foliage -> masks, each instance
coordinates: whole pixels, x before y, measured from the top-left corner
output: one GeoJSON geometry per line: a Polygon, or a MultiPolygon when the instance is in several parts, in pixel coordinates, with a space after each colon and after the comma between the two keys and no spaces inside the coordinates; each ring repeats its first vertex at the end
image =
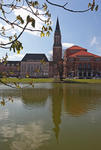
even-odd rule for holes
{"type": "Polygon", "coordinates": [[[33,32],[40,32],[41,37],[46,36],[44,35],[49,36],[50,32],[51,30],[52,32],[51,23],[51,19],[50,21],[51,15],[49,11],[46,3],[40,5],[38,1],[28,0],[14,0],[8,1],[4,0],[0,0],[0,37],[0,48],[9,49],[14,51],[15,52],[20,53],[20,49],[21,51],[23,48],[21,41],[19,41],[19,39],[25,30],[33,32]],[[35,27],[36,23],[36,19],[37,19],[43,23],[42,29],[40,29],[36,30],[35,27]],[[16,16],[15,13],[16,12],[20,12],[18,11],[23,10],[28,14],[24,20],[21,15],[21,14],[16,16]],[[31,29],[29,26],[29,25],[33,27],[31,29]],[[17,34],[17,31],[19,31],[19,34],[17,34]]]}

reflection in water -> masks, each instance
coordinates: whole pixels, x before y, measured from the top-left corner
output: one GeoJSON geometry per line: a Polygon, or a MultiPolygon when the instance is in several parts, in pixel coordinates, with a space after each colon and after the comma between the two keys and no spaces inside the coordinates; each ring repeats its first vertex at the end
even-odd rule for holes
{"type": "Polygon", "coordinates": [[[9,113],[7,109],[3,109],[5,110],[0,111],[0,121],[5,120],[8,118],[9,113]]]}
{"type": "Polygon", "coordinates": [[[48,91],[48,89],[43,89],[37,88],[39,89],[22,89],[22,94],[21,92],[22,99],[24,104],[29,105],[33,105],[38,104],[43,105],[47,99],[49,94],[48,91]]]}
{"type": "Polygon", "coordinates": [[[5,142],[8,142],[10,138],[11,139],[15,139],[10,143],[10,149],[13,150],[28,150],[30,147],[30,150],[35,150],[39,148],[50,139],[50,133],[48,132],[44,132],[42,125],[42,123],[41,122],[37,123],[38,124],[32,122],[31,124],[22,125],[18,125],[12,124],[9,126],[5,125],[0,128],[0,132],[3,137],[4,139],[5,137],[5,142]],[[15,130],[11,130],[14,128],[15,125],[15,130]]]}
{"type": "Polygon", "coordinates": [[[58,86],[54,86],[54,89],[53,87],[51,95],[52,97],[52,114],[53,122],[55,127],[53,129],[54,132],[57,140],[58,141],[60,129],[59,125],[61,124],[61,118],[62,104],[63,93],[63,89],[61,85],[56,85],[58,86]]]}
{"type": "Polygon", "coordinates": [[[101,95],[100,88],[101,90],[101,85],[94,85],[72,84],[53,84],[53,86],[49,86],[41,89],[38,83],[39,89],[38,87],[33,89],[29,88],[30,89],[24,89],[16,90],[12,89],[0,90],[0,96],[6,99],[10,96],[14,99],[14,103],[8,103],[3,107],[0,106],[0,150],[46,150],[50,150],[53,148],[59,150],[63,149],[64,150],[68,150],[66,149],[73,150],[75,147],[81,150],[82,144],[79,143],[86,143],[86,150],[90,149],[95,150],[91,144],[93,140],[94,143],[94,137],[97,139],[97,146],[100,150],[101,145],[99,141],[101,137],[100,130],[101,123],[100,119],[101,113],[101,95]],[[55,134],[56,140],[54,140],[53,132],[55,134]],[[72,149],[72,142],[75,145],[72,149]],[[93,125],[89,124],[89,119],[91,122],[93,125]],[[29,106],[32,106],[32,109],[29,109],[29,106]],[[52,109],[49,108],[51,104],[52,109]],[[61,129],[61,134],[59,133],[61,129]],[[51,126],[54,124],[54,127],[51,126]]]}
{"type": "Polygon", "coordinates": [[[75,85],[71,87],[69,86],[64,86],[63,88],[64,102],[64,106],[65,112],[66,112],[74,116],[74,115],[78,116],[76,115],[81,115],[89,111],[89,110],[96,109],[96,104],[101,102],[101,94],[100,89],[98,86],[97,88],[95,84],[94,86],[89,85],[91,86],[82,85],[84,86],[80,85],[76,85],[75,87],[75,85]]]}
{"type": "Polygon", "coordinates": [[[97,104],[100,103],[101,95],[100,88],[100,84],[99,86],[93,85],[82,85],[64,84],[65,85],[59,84],[53,84],[50,89],[44,88],[38,88],[30,89],[32,88],[26,89],[15,90],[13,89],[5,90],[1,90],[0,93],[0,97],[3,98],[7,98],[12,97],[13,99],[18,98],[22,98],[23,103],[27,106],[28,105],[44,105],[47,100],[47,99],[49,95],[52,99],[53,114],[56,111],[58,115],[59,106],[61,110],[62,100],[64,100],[64,111],[72,115],[79,115],[83,114],[92,109],[95,109],[97,104]]]}

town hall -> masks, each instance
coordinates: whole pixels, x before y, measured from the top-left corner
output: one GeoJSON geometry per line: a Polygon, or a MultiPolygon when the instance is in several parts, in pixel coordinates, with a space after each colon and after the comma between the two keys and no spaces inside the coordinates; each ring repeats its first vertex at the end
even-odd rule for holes
{"type": "Polygon", "coordinates": [[[58,17],[57,20],[54,34],[53,41],[53,52],[52,61],[49,61],[46,55],[42,53],[38,54],[32,53],[34,54],[28,53],[26,54],[21,61],[7,61],[6,63],[2,62],[0,64],[0,77],[6,76],[9,77],[19,77],[24,78],[28,77],[33,78],[100,78],[101,76],[101,56],[99,56],[89,52],[88,51],[87,49],[80,46],[75,45],[66,49],[63,55],[62,50],[62,39],[60,27],[58,17]]]}

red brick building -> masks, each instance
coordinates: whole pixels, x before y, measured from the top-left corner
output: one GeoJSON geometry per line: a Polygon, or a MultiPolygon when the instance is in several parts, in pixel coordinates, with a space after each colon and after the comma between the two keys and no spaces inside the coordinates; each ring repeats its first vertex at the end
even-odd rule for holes
{"type": "Polygon", "coordinates": [[[101,56],[96,55],[86,51],[88,50],[79,46],[73,46],[65,50],[64,59],[64,78],[70,77],[85,78],[101,77],[101,56]]]}

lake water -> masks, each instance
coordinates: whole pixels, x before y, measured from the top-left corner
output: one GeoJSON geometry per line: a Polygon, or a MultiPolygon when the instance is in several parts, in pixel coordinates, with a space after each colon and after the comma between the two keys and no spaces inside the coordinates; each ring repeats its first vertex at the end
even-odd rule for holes
{"type": "Polygon", "coordinates": [[[101,150],[101,85],[93,84],[62,84],[40,83],[34,84],[34,88],[29,87],[21,89],[15,89],[9,88],[3,85],[0,85],[0,101],[5,100],[6,102],[5,106],[0,106],[0,150],[101,150]]]}

